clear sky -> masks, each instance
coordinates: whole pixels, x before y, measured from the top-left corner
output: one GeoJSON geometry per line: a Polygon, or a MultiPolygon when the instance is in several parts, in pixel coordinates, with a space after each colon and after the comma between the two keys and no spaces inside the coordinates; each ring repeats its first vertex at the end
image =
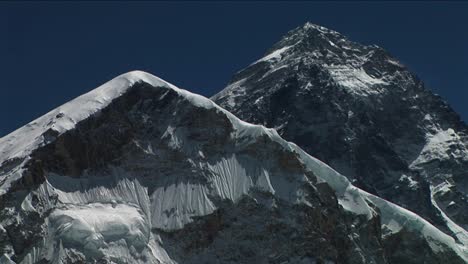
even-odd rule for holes
{"type": "Polygon", "coordinates": [[[0,2],[0,137],[29,122],[50,110],[122,73],[137,69],[148,71],[182,88],[208,96],[222,89],[234,73],[259,58],[286,32],[308,21],[333,29],[347,36],[352,40],[368,44],[376,44],[388,50],[424,80],[428,87],[448,101],[464,120],[468,119],[468,2],[397,2],[393,3],[351,2],[314,3],[300,2],[220,2],[164,2],[160,3],[142,2],[103,2],[98,3],[86,2],[67,3],[45,2],[0,2]]]}

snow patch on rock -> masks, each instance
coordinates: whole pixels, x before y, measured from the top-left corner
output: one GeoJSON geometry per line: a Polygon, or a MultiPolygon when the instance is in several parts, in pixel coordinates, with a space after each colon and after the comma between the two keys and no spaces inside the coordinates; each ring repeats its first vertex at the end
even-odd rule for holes
{"type": "Polygon", "coordinates": [[[451,128],[444,130],[439,130],[435,133],[426,135],[427,140],[425,145],[416,159],[411,163],[410,167],[415,167],[435,159],[441,160],[446,160],[452,157],[459,157],[463,159],[468,161],[468,150],[464,144],[460,144],[461,140],[460,136],[451,128]]]}
{"type": "Polygon", "coordinates": [[[378,85],[386,85],[388,84],[385,80],[378,78],[370,76],[363,68],[356,68],[350,67],[346,65],[330,65],[326,67],[331,76],[335,82],[344,87],[350,89],[348,90],[352,92],[361,95],[378,94],[382,92],[382,90],[378,89],[378,85]]]}
{"type": "Polygon", "coordinates": [[[294,46],[286,46],[272,52],[258,60],[253,63],[254,64],[265,61],[275,60],[279,60],[282,58],[282,54],[294,46]]]}

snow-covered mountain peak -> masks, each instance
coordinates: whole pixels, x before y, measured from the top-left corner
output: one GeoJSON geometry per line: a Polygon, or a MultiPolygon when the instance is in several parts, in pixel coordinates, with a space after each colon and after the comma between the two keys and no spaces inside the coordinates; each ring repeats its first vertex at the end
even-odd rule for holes
{"type": "MultiPolygon", "coordinates": [[[[174,88],[178,89],[178,88],[166,81],[165,81],[158,77],[144,71],[138,70],[133,70],[118,76],[106,83],[107,84],[113,82],[120,79],[125,80],[130,83],[135,83],[139,81],[143,81],[149,83],[150,83],[155,87],[167,87],[174,88]]],[[[94,90],[101,89],[102,89],[102,86],[99,87],[94,90]]]]}
{"type": "Polygon", "coordinates": [[[344,46],[344,44],[351,45],[359,45],[361,48],[365,46],[352,42],[340,33],[322,26],[314,24],[308,22],[304,25],[296,28],[290,31],[274,45],[273,45],[272,49],[280,48],[286,46],[298,45],[296,51],[299,52],[311,52],[315,50],[335,49],[339,47],[344,46]]]}
{"type": "Polygon", "coordinates": [[[325,27],[317,24],[314,24],[310,22],[306,22],[302,27],[302,29],[306,31],[315,30],[321,33],[326,34],[341,35],[340,33],[325,27]]]}
{"type": "MultiPolygon", "coordinates": [[[[360,97],[377,96],[405,90],[407,86],[420,86],[413,77],[400,62],[386,51],[378,46],[372,45],[367,46],[354,42],[337,32],[318,25],[307,23],[305,25],[294,29],[289,32],[268,50],[264,56],[248,66],[245,70],[241,71],[234,75],[229,85],[223,90],[212,98],[216,101],[224,97],[231,106],[238,96],[248,93],[256,93],[244,84],[261,81],[267,81],[274,78],[284,80],[291,78],[297,78],[305,83],[301,90],[305,93],[314,86],[309,80],[310,75],[319,76],[323,83],[320,89],[325,90],[331,87],[335,87],[347,93],[360,97]],[[395,83],[404,83],[396,86],[395,83]]],[[[275,92],[273,86],[263,87],[261,88],[275,92]]]]}
{"type": "Polygon", "coordinates": [[[304,29],[313,28],[322,28],[326,29],[325,28],[317,24],[315,24],[311,22],[307,21],[309,22],[307,22],[302,26],[304,29]]]}
{"type": "Polygon", "coordinates": [[[367,62],[371,62],[377,60],[384,64],[388,64],[402,68],[404,67],[384,49],[376,45],[365,45],[355,42],[338,32],[319,25],[309,23],[291,30],[268,50],[264,58],[257,61],[267,61],[273,64],[279,64],[284,65],[284,61],[291,66],[298,62],[306,64],[328,65],[329,66],[345,64],[350,67],[357,68],[367,62]]]}
{"type": "Polygon", "coordinates": [[[111,101],[125,93],[135,83],[141,81],[147,82],[155,87],[162,87],[174,89],[179,89],[171,84],[155,76],[142,71],[132,71],[127,73],[120,75],[87,93],[80,96],[60,106],[46,114],[36,119],[24,126],[1,138],[0,139],[0,164],[6,160],[21,157],[28,154],[30,150],[47,141],[47,136],[43,134],[48,130],[53,134],[60,134],[74,127],[79,122],[93,114],[108,105],[111,101]]]}
{"type": "Polygon", "coordinates": [[[459,243],[416,215],[353,186],[347,179],[319,160],[310,156],[297,146],[282,139],[274,130],[244,122],[206,98],[180,89],[147,73],[137,71],[122,75],[49,113],[10,135],[10,145],[16,147],[14,154],[23,153],[17,158],[0,164],[0,249],[1,261],[13,261],[17,263],[171,263],[249,263],[261,260],[266,263],[287,262],[291,263],[318,262],[347,263],[392,263],[387,258],[401,260],[400,255],[408,248],[418,248],[426,258],[435,259],[434,263],[445,257],[456,264],[466,262],[465,239],[459,243]],[[413,239],[404,249],[396,248],[407,235],[413,239]],[[37,137],[27,144],[29,136],[37,137]],[[264,247],[258,250],[259,240],[264,247]]]}
{"type": "MultiPolygon", "coordinates": [[[[165,89],[174,91],[193,104],[200,107],[211,108],[215,105],[212,101],[201,96],[179,88],[151,74],[141,71],[135,70],[118,76],[85,94],[78,97],[58,107],[18,129],[0,139],[0,165],[22,163],[26,162],[31,152],[54,141],[58,137],[62,134],[76,127],[78,123],[97,114],[103,109],[107,107],[111,102],[128,92],[130,88],[139,88],[134,84],[141,83],[146,83],[155,89],[165,89]]],[[[12,182],[18,179],[20,172],[10,177],[5,177],[0,174],[0,183],[2,183],[0,190],[0,195],[6,192],[12,182]]]]}
{"type": "Polygon", "coordinates": [[[306,24],[289,32],[269,50],[265,56],[234,75],[227,87],[211,98],[217,103],[244,120],[277,129],[281,136],[295,143],[350,178],[355,183],[368,191],[405,207],[431,221],[455,237],[459,228],[451,224],[452,219],[463,229],[468,227],[466,190],[467,169],[468,129],[457,114],[440,98],[424,87],[424,83],[395,58],[381,47],[356,43],[339,34],[312,24],[306,24]]]}

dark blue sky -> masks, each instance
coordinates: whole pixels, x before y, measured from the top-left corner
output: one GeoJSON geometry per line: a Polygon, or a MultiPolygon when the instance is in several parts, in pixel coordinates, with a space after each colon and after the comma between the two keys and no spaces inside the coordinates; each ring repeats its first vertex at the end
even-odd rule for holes
{"type": "Polygon", "coordinates": [[[373,3],[369,2],[297,3],[279,2],[231,3],[200,2],[196,3],[102,2],[56,3],[52,2],[30,3],[0,2],[0,136],[4,135],[65,102],[85,92],[122,73],[136,69],[148,71],[182,88],[208,96],[223,88],[233,74],[257,59],[287,31],[308,21],[339,31],[353,40],[367,44],[376,44],[385,48],[407,65],[426,82],[427,86],[447,100],[464,119],[468,121],[468,3],[452,2],[373,3]]]}

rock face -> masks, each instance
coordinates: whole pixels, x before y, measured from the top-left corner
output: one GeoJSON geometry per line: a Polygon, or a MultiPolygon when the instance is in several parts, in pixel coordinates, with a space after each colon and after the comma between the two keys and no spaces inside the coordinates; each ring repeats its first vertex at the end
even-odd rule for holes
{"type": "Polygon", "coordinates": [[[291,263],[467,263],[466,243],[458,242],[415,214],[355,187],[344,177],[320,161],[308,155],[294,144],[286,142],[272,129],[243,122],[208,99],[179,89],[147,73],[131,72],[120,76],[90,92],[52,111],[0,140],[0,263],[291,263]]]}
{"type": "Polygon", "coordinates": [[[350,179],[354,185],[415,212],[457,239],[466,241],[465,231],[468,226],[468,204],[467,200],[468,172],[468,127],[452,109],[438,96],[431,93],[419,79],[381,47],[362,45],[349,40],[341,34],[323,27],[308,23],[291,31],[270,49],[265,56],[236,74],[228,86],[211,98],[218,104],[245,121],[276,129],[282,137],[297,144],[308,153],[323,161],[350,179]]]}

